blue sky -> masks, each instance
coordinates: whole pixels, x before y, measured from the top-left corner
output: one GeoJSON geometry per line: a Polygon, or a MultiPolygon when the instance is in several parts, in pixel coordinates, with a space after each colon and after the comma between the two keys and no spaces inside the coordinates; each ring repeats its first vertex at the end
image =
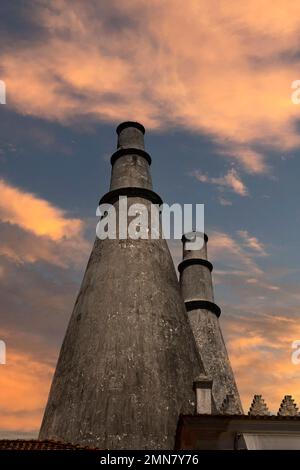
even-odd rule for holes
{"type": "MultiPolygon", "coordinates": [[[[60,345],[95,235],[96,209],[100,197],[108,190],[110,174],[110,156],[116,148],[116,125],[123,120],[138,120],[146,126],[146,148],[152,157],[152,173],[154,188],[167,203],[204,203],[206,230],[209,236],[209,257],[213,261],[216,300],[222,309],[222,326],[246,410],[254,393],[262,393],[271,409],[276,411],[284,394],[293,394],[299,403],[300,367],[291,363],[291,342],[299,338],[300,275],[299,234],[300,217],[299,206],[300,141],[298,136],[300,107],[291,102],[291,82],[300,76],[298,52],[300,13],[297,1],[279,2],[271,9],[253,0],[241,5],[230,2],[186,2],[184,6],[175,0],[170,10],[170,2],[109,2],[69,2],[57,0],[50,7],[41,2],[1,2],[0,13],[2,23],[0,77],[7,86],[7,105],[0,105],[0,164],[1,180],[0,227],[1,338],[7,342],[8,364],[1,367],[1,399],[0,412],[3,432],[34,432],[38,429],[60,345]]],[[[175,265],[180,261],[180,243],[170,243],[175,265]]]]}

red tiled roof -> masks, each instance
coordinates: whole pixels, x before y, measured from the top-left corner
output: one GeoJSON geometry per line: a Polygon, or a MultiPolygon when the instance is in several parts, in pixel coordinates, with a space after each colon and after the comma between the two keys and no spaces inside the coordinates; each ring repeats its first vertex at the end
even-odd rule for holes
{"type": "Polygon", "coordinates": [[[88,447],[84,447],[68,443],[61,442],[49,440],[34,440],[36,439],[28,440],[23,440],[19,439],[13,440],[4,439],[0,441],[0,450],[91,450],[99,450],[97,449],[93,449],[88,447]]]}

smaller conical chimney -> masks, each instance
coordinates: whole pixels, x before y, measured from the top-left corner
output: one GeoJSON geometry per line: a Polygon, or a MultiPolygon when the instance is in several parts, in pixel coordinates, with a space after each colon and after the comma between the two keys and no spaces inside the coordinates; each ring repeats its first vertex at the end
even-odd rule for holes
{"type": "Polygon", "coordinates": [[[217,413],[223,413],[223,404],[227,396],[231,396],[231,404],[230,408],[233,414],[239,414],[243,412],[239,395],[218,320],[221,313],[220,308],[215,304],[214,299],[213,286],[211,273],[213,268],[212,264],[207,260],[207,246],[208,238],[206,234],[202,234],[198,232],[193,232],[183,236],[182,240],[183,244],[183,259],[178,267],[180,274],[180,285],[182,294],[188,314],[189,319],[196,341],[206,374],[213,379],[212,393],[217,413]],[[196,237],[203,242],[201,249],[191,249],[190,242],[196,241],[196,237]]]}

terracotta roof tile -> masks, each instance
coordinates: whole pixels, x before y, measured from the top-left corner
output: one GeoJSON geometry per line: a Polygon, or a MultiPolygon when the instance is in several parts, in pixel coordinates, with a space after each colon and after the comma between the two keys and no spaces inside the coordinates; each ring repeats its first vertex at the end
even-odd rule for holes
{"type": "Polygon", "coordinates": [[[13,440],[4,439],[0,441],[0,450],[99,450],[72,444],[50,440],[34,440],[36,439],[28,440],[23,440],[19,439],[13,440]]]}

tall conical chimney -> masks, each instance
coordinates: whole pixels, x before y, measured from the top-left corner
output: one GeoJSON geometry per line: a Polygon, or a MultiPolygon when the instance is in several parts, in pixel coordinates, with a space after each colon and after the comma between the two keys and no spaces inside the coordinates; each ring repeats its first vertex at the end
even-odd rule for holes
{"type": "Polygon", "coordinates": [[[180,274],[180,283],[182,295],[184,300],[189,319],[206,374],[213,380],[212,391],[216,414],[222,413],[224,400],[229,396],[234,403],[231,407],[232,412],[239,414],[243,412],[238,390],[237,388],[218,320],[221,313],[220,308],[215,304],[214,299],[213,286],[211,273],[213,268],[212,264],[207,260],[207,246],[208,238],[206,234],[193,232],[183,236],[182,240],[183,244],[183,260],[178,267],[180,274]],[[202,248],[198,249],[189,249],[187,243],[195,242],[196,235],[199,240],[203,241],[202,248]]]}
{"type": "MultiPolygon", "coordinates": [[[[101,239],[96,238],[60,353],[40,433],[40,439],[54,439],[106,449],[173,449],[178,417],[180,413],[192,413],[195,407],[193,380],[204,371],[187,316],[172,260],[165,239],[101,239]]],[[[145,204],[150,212],[151,204],[161,202],[160,197],[153,191],[150,173],[151,156],[144,151],[144,128],[140,123],[126,122],[118,126],[118,150],[111,156],[112,172],[110,191],[100,201],[112,204],[119,211],[119,195],[127,195],[129,207],[135,203],[145,204]]]]}

